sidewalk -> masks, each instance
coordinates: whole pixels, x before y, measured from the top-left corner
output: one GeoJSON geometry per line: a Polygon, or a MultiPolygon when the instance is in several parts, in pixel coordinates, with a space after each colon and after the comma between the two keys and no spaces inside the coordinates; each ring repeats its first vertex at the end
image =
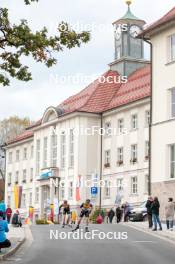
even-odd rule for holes
{"type": "Polygon", "coordinates": [[[7,237],[11,242],[11,247],[6,249],[1,249],[0,256],[0,260],[3,260],[16,252],[19,247],[24,243],[25,239],[25,227],[19,228],[11,227],[13,226],[9,225],[9,233],[7,233],[7,237]]]}
{"type": "Polygon", "coordinates": [[[149,229],[148,226],[148,222],[128,222],[126,223],[122,223],[122,224],[138,230],[152,235],[160,238],[163,239],[169,240],[175,244],[175,227],[174,225],[174,229],[173,231],[167,230],[166,226],[167,225],[163,224],[162,225],[163,230],[161,231],[157,230],[159,231],[152,231],[152,229],[149,229]]]}

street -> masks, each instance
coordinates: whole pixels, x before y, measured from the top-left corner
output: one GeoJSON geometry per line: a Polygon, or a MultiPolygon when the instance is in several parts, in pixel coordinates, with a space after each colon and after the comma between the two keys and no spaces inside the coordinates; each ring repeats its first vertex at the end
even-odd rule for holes
{"type": "Polygon", "coordinates": [[[101,225],[96,225],[90,226],[90,230],[92,233],[92,228],[106,233],[109,232],[127,232],[128,238],[127,240],[101,240],[97,238],[93,240],[72,240],[50,239],[50,230],[61,232],[63,231],[67,233],[72,230],[69,228],[62,229],[57,226],[32,226],[33,244],[29,247],[23,247],[13,256],[3,263],[7,264],[15,261],[20,264],[35,264],[33,263],[42,264],[82,264],[82,263],[86,264],[90,263],[97,264],[97,263],[104,264],[114,264],[112,263],[124,264],[128,263],[133,264],[174,264],[175,262],[175,256],[174,251],[175,245],[166,241],[150,235],[119,224],[119,225],[114,224],[110,225],[105,224],[101,225]]]}

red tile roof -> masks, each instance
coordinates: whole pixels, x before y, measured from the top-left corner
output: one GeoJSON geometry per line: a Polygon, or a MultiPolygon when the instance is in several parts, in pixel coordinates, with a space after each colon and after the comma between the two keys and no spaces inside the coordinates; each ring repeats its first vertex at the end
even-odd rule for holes
{"type": "MultiPolygon", "coordinates": [[[[118,82],[120,76],[118,72],[109,70],[103,74],[103,75],[77,94],[70,97],[61,103],[57,108],[62,108],[66,111],[60,116],[74,112],[102,113],[108,110],[110,110],[118,107],[150,96],[150,64],[137,70],[129,76],[127,83],[122,83],[122,84],[118,82]]],[[[27,130],[13,140],[7,143],[9,144],[29,138],[33,136],[32,128],[41,124],[41,119],[32,126],[27,130]]]]}
{"type": "Polygon", "coordinates": [[[7,146],[8,145],[21,141],[26,139],[34,137],[33,136],[33,131],[31,130],[26,130],[13,139],[7,142],[7,146]]]}
{"type": "Polygon", "coordinates": [[[172,9],[161,18],[155,22],[150,25],[148,25],[145,29],[140,35],[140,36],[145,35],[145,34],[150,32],[155,29],[173,20],[175,20],[175,7],[172,8],[172,9]]]}
{"type": "Polygon", "coordinates": [[[115,94],[111,101],[106,110],[107,110],[121,106],[138,100],[146,97],[150,96],[150,64],[146,66],[137,70],[129,76],[128,81],[126,84],[122,84],[119,89],[115,94]]]}

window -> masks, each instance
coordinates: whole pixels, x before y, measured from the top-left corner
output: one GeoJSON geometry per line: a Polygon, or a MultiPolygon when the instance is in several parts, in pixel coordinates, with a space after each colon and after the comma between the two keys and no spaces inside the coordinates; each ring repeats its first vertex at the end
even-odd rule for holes
{"type": "Polygon", "coordinates": [[[9,152],[9,158],[8,156],[9,162],[10,165],[12,162],[12,152],[9,152]]]}
{"type": "Polygon", "coordinates": [[[34,146],[32,145],[30,149],[30,158],[33,159],[34,153],[34,146]]]}
{"type": "Polygon", "coordinates": [[[122,58],[121,57],[121,46],[117,46],[119,47],[116,47],[116,59],[122,58]]]}
{"type": "Polygon", "coordinates": [[[105,125],[105,136],[111,136],[111,122],[106,122],[105,125]]]}
{"type": "Polygon", "coordinates": [[[145,144],[145,160],[148,160],[149,158],[149,141],[146,141],[145,144]]]}
{"type": "Polygon", "coordinates": [[[27,148],[24,148],[23,151],[23,159],[26,160],[27,160],[27,148]]]}
{"type": "Polygon", "coordinates": [[[169,58],[170,62],[175,60],[175,34],[174,34],[170,36],[169,39],[169,45],[170,43],[169,48],[170,46],[169,58]]]}
{"type": "Polygon", "coordinates": [[[34,181],[33,180],[33,168],[30,168],[30,182],[34,181]]]}
{"type": "Polygon", "coordinates": [[[131,120],[131,129],[134,130],[138,128],[138,118],[137,114],[133,114],[135,115],[132,115],[131,120]]]}
{"type": "Polygon", "coordinates": [[[30,192],[29,195],[29,205],[32,206],[32,192],[30,192]]]}
{"type": "Polygon", "coordinates": [[[19,171],[16,171],[15,178],[15,184],[18,184],[19,180],[19,171]]]}
{"type": "Polygon", "coordinates": [[[171,117],[175,117],[175,88],[174,88],[172,89],[171,90],[171,117]]]}
{"type": "Polygon", "coordinates": [[[123,147],[121,147],[117,149],[117,162],[118,166],[124,165],[123,164],[123,147]]]}
{"type": "Polygon", "coordinates": [[[26,169],[24,169],[23,172],[23,183],[26,183],[26,179],[27,177],[26,173],[26,169]]]}
{"type": "Polygon", "coordinates": [[[47,151],[48,141],[47,137],[44,137],[43,148],[43,168],[46,168],[47,166],[47,151]]]}
{"type": "Polygon", "coordinates": [[[105,181],[104,194],[105,198],[110,198],[110,182],[106,180],[105,181]]]}
{"type": "Polygon", "coordinates": [[[72,199],[73,197],[73,182],[70,182],[69,185],[69,199],[72,199]]]}
{"type": "Polygon", "coordinates": [[[40,170],[40,140],[39,138],[36,142],[36,175],[39,176],[40,170]]]}
{"type": "Polygon", "coordinates": [[[122,190],[123,192],[123,179],[121,178],[119,179],[117,179],[117,194],[121,192],[122,190]]]}
{"type": "Polygon", "coordinates": [[[65,194],[65,185],[62,181],[60,188],[61,186],[60,190],[61,188],[61,200],[64,200],[65,194]]]}
{"type": "Polygon", "coordinates": [[[135,144],[133,145],[131,145],[131,163],[136,163],[137,161],[137,145],[135,144]]]}
{"type": "Polygon", "coordinates": [[[16,150],[16,162],[19,162],[20,156],[20,150],[16,150]]]}
{"type": "Polygon", "coordinates": [[[105,168],[110,167],[110,150],[106,150],[105,153],[105,165],[103,166],[107,167],[105,168]]]}
{"type": "Polygon", "coordinates": [[[61,137],[61,158],[60,156],[61,160],[61,168],[64,169],[65,168],[65,164],[66,152],[66,137],[65,132],[62,132],[61,137]]]}
{"type": "Polygon", "coordinates": [[[12,173],[8,173],[8,186],[12,185],[11,184],[12,178],[12,173]]]}
{"type": "Polygon", "coordinates": [[[35,192],[35,202],[38,203],[39,201],[39,187],[36,187],[35,192]]]}
{"type": "Polygon", "coordinates": [[[51,137],[51,165],[52,167],[56,167],[57,165],[57,135],[53,134],[51,137]]]}
{"type": "Polygon", "coordinates": [[[70,142],[69,157],[69,165],[72,169],[74,166],[74,131],[72,128],[70,131],[70,142]]]}
{"type": "Polygon", "coordinates": [[[171,178],[175,178],[175,144],[174,144],[170,146],[170,176],[171,178]]]}
{"type": "Polygon", "coordinates": [[[137,194],[137,190],[138,192],[137,187],[138,187],[137,184],[137,177],[135,176],[136,177],[131,177],[131,194],[137,194]]]}
{"type": "Polygon", "coordinates": [[[21,203],[21,207],[24,208],[26,207],[26,194],[22,194],[21,203]]]}
{"type": "Polygon", "coordinates": [[[124,127],[124,119],[119,119],[118,122],[118,131],[119,133],[123,133],[124,127]]]}
{"type": "Polygon", "coordinates": [[[150,123],[150,112],[148,109],[145,113],[145,126],[148,127],[150,123]]]}

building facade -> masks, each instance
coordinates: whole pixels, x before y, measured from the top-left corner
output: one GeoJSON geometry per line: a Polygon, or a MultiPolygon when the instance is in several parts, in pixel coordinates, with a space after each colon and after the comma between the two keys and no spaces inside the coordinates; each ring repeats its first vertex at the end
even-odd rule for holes
{"type": "Polygon", "coordinates": [[[151,167],[152,189],[152,193],[160,198],[162,215],[166,215],[164,213],[165,205],[169,197],[173,197],[175,199],[175,130],[175,55],[175,7],[162,18],[149,27],[144,31],[142,36],[152,43],[152,114],[151,137],[151,167]]]}
{"type": "Polygon", "coordinates": [[[148,195],[149,173],[149,133],[150,111],[150,66],[148,61],[144,60],[143,51],[143,40],[136,40],[136,36],[142,29],[144,21],[137,18],[131,13],[129,5],[126,15],[114,23],[115,33],[115,61],[110,64],[110,69],[78,94],[72,96],[56,107],[50,107],[46,110],[41,119],[16,138],[8,143],[6,149],[6,202],[13,208],[21,208],[22,213],[27,214],[29,206],[33,206],[36,217],[41,217],[49,212],[51,204],[58,205],[64,199],[68,200],[72,207],[76,208],[85,198],[91,198],[94,205],[109,208],[126,201],[134,204],[144,202],[148,195]],[[129,39],[128,43],[125,38],[129,39]]]}

